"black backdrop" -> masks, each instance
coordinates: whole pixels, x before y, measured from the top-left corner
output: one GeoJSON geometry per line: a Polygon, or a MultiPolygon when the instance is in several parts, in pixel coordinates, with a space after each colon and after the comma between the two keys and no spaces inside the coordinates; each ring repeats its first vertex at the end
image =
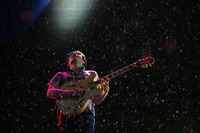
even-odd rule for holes
{"type": "Polygon", "coordinates": [[[199,38],[199,15],[200,5],[198,2],[162,0],[136,1],[123,1],[105,0],[98,1],[94,7],[93,12],[89,13],[89,19],[83,22],[81,28],[67,30],[61,33],[56,30],[58,28],[50,22],[52,18],[50,11],[54,6],[53,0],[46,9],[28,31],[23,34],[19,34],[10,39],[8,44],[0,48],[1,58],[1,130],[3,132],[57,132],[58,128],[54,101],[46,98],[47,84],[52,77],[59,71],[65,71],[66,66],[65,62],[67,53],[73,50],[79,50],[85,53],[88,61],[87,69],[92,69],[97,71],[100,77],[108,74],[112,71],[116,70],[132,63],[144,57],[151,56],[155,58],[155,64],[147,69],[137,68],[130,71],[110,81],[110,90],[109,94],[103,103],[96,107],[96,133],[107,132],[112,132],[159,133],[196,133],[200,132],[200,125],[199,70],[200,54],[198,42],[199,38]]]}

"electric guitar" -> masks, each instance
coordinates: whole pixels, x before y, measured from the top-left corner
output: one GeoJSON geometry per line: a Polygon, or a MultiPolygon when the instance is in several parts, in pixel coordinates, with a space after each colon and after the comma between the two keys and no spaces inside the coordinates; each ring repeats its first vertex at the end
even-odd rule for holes
{"type": "Polygon", "coordinates": [[[93,73],[84,80],[80,81],[74,81],[68,82],[63,85],[62,85],[60,89],[67,90],[72,90],[76,88],[83,88],[85,92],[80,98],[75,98],[71,97],[63,99],[58,99],[56,100],[57,106],[62,112],[68,115],[74,115],[82,113],[86,108],[92,99],[92,97],[99,96],[103,96],[104,94],[105,93],[100,84],[101,80],[107,78],[111,79],[128,71],[136,67],[141,67],[146,68],[151,65],[154,64],[154,59],[151,57],[147,57],[147,58],[140,60],[125,67],[109,74],[99,79],[98,80],[98,76],[94,73],[93,73]]]}

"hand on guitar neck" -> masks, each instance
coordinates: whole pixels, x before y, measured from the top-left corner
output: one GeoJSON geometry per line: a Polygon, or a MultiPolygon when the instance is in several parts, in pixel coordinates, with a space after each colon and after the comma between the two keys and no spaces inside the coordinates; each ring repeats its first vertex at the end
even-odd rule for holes
{"type": "Polygon", "coordinates": [[[108,77],[104,77],[106,78],[101,79],[100,84],[101,84],[103,88],[106,93],[109,91],[109,83],[110,79],[108,77]]]}
{"type": "Polygon", "coordinates": [[[106,97],[110,89],[109,84],[110,79],[107,77],[103,78],[100,80],[100,83],[103,88],[104,92],[105,92],[103,96],[97,96],[92,98],[96,105],[99,105],[106,97]]]}

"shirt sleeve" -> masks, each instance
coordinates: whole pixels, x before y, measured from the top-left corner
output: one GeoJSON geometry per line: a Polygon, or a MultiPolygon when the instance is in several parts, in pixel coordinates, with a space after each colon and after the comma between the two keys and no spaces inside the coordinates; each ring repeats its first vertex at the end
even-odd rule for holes
{"type": "Polygon", "coordinates": [[[55,84],[59,85],[60,83],[61,75],[59,71],[50,81],[48,84],[55,84]]]}

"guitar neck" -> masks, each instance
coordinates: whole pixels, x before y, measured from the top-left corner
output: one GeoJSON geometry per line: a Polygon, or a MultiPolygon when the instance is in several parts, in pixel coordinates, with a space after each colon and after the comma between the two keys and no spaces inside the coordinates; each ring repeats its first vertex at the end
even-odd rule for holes
{"type": "Polygon", "coordinates": [[[137,62],[131,64],[116,71],[112,72],[112,73],[101,78],[97,81],[95,82],[98,83],[103,79],[107,78],[111,79],[116,77],[132,69],[136,67],[147,67],[148,65],[152,66],[150,65],[154,64],[154,59],[152,57],[148,57],[142,60],[138,60],[137,62]]]}
{"type": "Polygon", "coordinates": [[[100,80],[107,78],[111,79],[116,77],[132,69],[136,67],[135,63],[133,63],[129,65],[120,69],[109,74],[99,79],[100,80]]]}

